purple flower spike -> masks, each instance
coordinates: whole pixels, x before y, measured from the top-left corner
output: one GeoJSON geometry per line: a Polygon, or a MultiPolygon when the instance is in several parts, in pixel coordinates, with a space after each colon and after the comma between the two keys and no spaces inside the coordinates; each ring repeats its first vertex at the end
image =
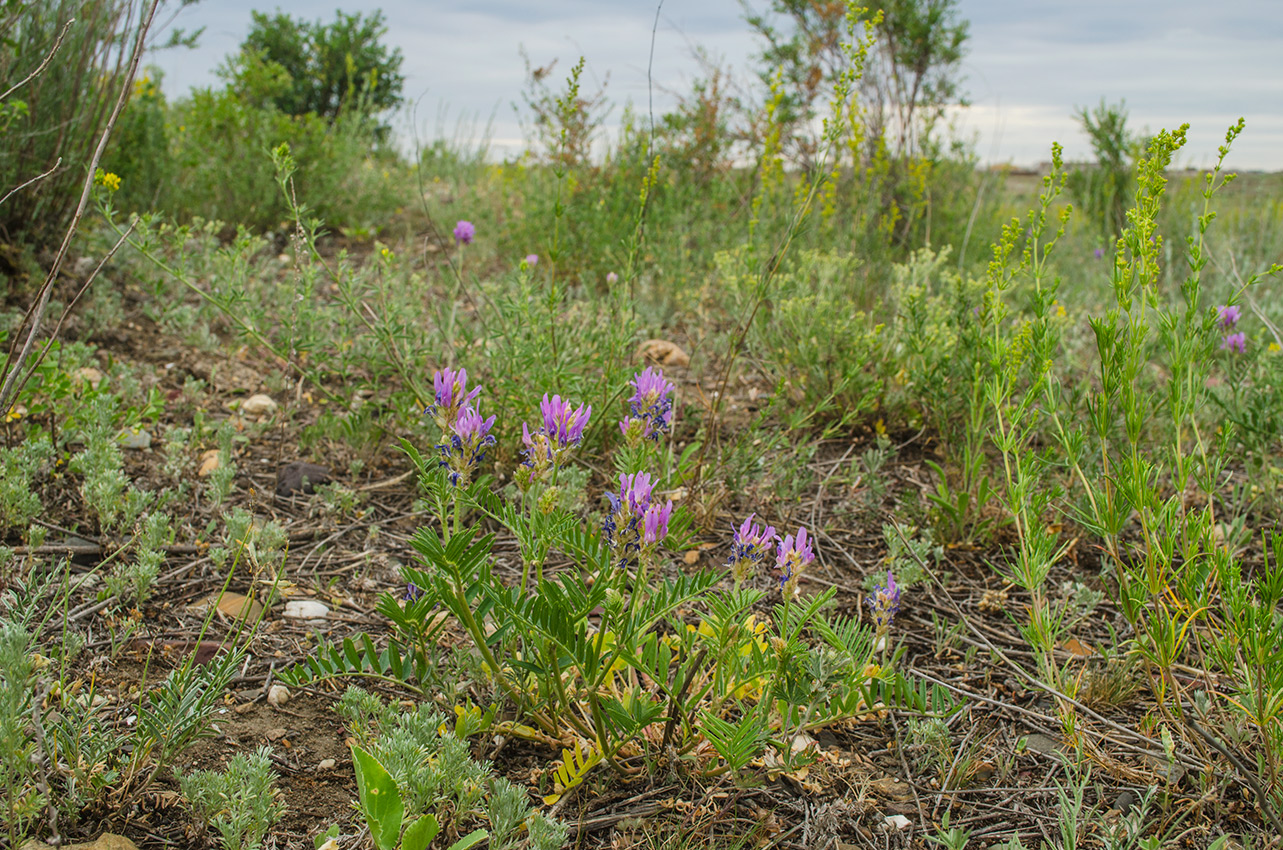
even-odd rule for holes
{"type": "Polygon", "coordinates": [[[457,222],[453,232],[456,241],[462,244],[469,244],[475,239],[475,226],[470,222],[465,220],[461,220],[457,222]]]}
{"type": "Polygon", "coordinates": [[[781,589],[786,599],[796,596],[801,573],[815,558],[805,527],[799,527],[796,537],[787,534],[777,545],[777,567],[780,573],[781,589]]]}
{"type": "Polygon", "coordinates": [[[529,267],[533,267],[538,264],[539,258],[537,254],[530,254],[525,257],[524,263],[529,267]]]}
{"type": "Polygon", "coordinates": [[[577,409],[573,409],[570,401],[564,401],[558,396],[549,397],[545,394],[541,406],[544,424],[544,433],[561,448],[568,448],[582,442],[583,433],[591,415],[592,407],[582,405],[577,409]]]}
{"type": "Polygon", "coordinates": [[[1245,333],[1241,332],[1225,335],[1219,349],[1237,353],[1245,353],[1246,347],[1246,340],[1245,333]]]}
{"type": "Polygon", "coordinates": [[[646,438],[657,441],[660,434],[668,431],[671,425],[672,400],[669,396],[675,390],[675,386],[665,379],[662,371],[648,366],[643,372],[636,374],[631,382],[634,392],[630,400],[631,415],[620,422],[621,430],[626,437],[646,438]]]}
{"type": "Polygon", "coordinates": [[[468,380],[466,369],[455,370],[448,368],[435,371],[433,378],[434,388],[434,404],[428,406],[425,411],[433,416],[439,427],[448,431],[457,419],[459,412],[462,408],[473,404],[481,391],[480,387],[474,388],[470,393],[467,388],[468,380]]]}
{"type": "Polygon", "coordinates": [[[495,415],[485,419],[471,406],[466,406],[458,412],[456,420],[437,448],[441,452],[440,465],[450,470],[448,476],[452,485],[465,488],[471,481],[471,476],[484,454],[486,448],[495,444],[496,438],[489,433],[495,421],[495,415]]]}
{"type": "Polygon", "coordinates": [[[1240,307],[1232,305],[1217,307],[1219,324],[1226,329],[1234,327],[1241,317],[1242,312],[1240,307]]]}
{"type": "Polygon", "coordinates": [[[776,539],[775,529],[770,526],[763,527],[754,523],[755,514],[750,514],[734,534],[731,556],[728,562],[734,580],[737,585],[750,577],[755,566],[766,556],[776,539]]]}
{"type": "Polygon", "coordinates": [[[895,581],[891,570],[887,570],[886,586],[876,585],[872,594],[867,600],[872,612],[877,632],[884,632],[890,625],[895,615],[900,609],[900,590],[895,581]]]}
{"type": "Polygon", "coordinates": [[[582,442],[584,430],[591,416],[592,406],[581,406],[577,409],[559,396],[548,397],[546,393],[540,405],[543,426],[532,434],[527,424],[523,423],[523,438],[525,459],[523,472],[519,484],[523,481],[528,485],[539,479],[549,467],[560,469],[565,463],[567,454],[582,442]]]}
{"type": "Polygon", "coordinates": [[[620,489],[618,493],[607,493],[611,508],[603,527],[604,535],[618,567],[624,569],[635,566],[643,549],[654,545],[667,534],[669,520],[673,508],[671,500],[663,507],[651,504],[654,482],[649,474],[640,472],[632,475],[620,475],[620,489]]]}
{"type": "Polygon", "coordinates": [[[613,271],[606,274],[606,281],[609,285],[613,285],[617,283],[619,279],[618,275],[613,271]]]}
{"type": "Polygon", "coordinates": [[[1095,259],[1101,259],[1104,254],[1103,249],[1098,247],[1093,251],[1095,259]]]}

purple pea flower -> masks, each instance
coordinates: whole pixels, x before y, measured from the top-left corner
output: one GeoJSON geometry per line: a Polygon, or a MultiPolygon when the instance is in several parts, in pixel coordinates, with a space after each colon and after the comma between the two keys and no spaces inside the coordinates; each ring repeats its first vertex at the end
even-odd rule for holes
{"type": "Polygon", "coordinates": [[[459,412],[463,407],[473,404],[481,391],[481,387],[475,387],[470,393],[467,388],[468,380],[466,369],[455,370],[448,368],[435,371],[433,378],[434,390],[434,403],[426,408],[424,412],[433,416],[438,426],[443,430],[449,430],[458,417],[459,412]]]}
{"type": "Polygon", "coordinates": [[[464,220],[460,220],[456,224],[453,230],[453,234],[457,242],[463,244],[469,244],[475,239],[475,226],[470,221],[464,220]]]}
{"type": "Polygon", "coordinates": [[[1242,312],[1240,307],[1232,305],[1217,307],[1219,322],[1222,328],[1228,329],[1234,327],[1241,317],[1242,312]]]}
{"type": "Polygon", "coordinates": [[[867,603],[871,609],[877,632],[884,633],[889,627],[895,615],[900,610],[900,590],[895,581],[892,572],[888,568],[886,586],[875,585],[872,595],[867,599],[867,603]]]}
{"type": "Polygon", "coordinates": [[[550,400],[546,393],[540,405],[544,424],[544,433],[560,447],[567,448],[579,444],[582,440],[584,431],[592,412],[591,406],[581,406],[577,409],[573,409],[570,401],[563,401],[560,396],[554,395],[550,400]]]}
{"type": "Polygon", "coordinates": [[[751,513],[734,534],[731,556],[726,564],[730,567],[736,586],[751,576],[753,569],[769,551],[776,538],[775,529],[770,526],[763,527],[754,523],[755,513],[751,513]]]}
{"type": "Polygon", "coordinates": [[[448,477],[451,484],[457,487],[466,487],[471,481],[471,476],[484,454],[486,448],[495,444],[496,438],[489,433],[495,421],[495,416],[483,419],[477,410],[469,405],[460,409],[455,422],[443,437],[443,442],[437,446],[441,454],[439,464],[450,470],[448,477]]]}
{"type": "Polygon", "coordinates": [[[663,507],[653,504],[648,506],[643,515],[643,530],[642,539],[644,544],[655,544],[667,536],[669,520],[673,509],[673,503],[670,499],[663,507]]]}
{"type": "Polygon", "coordinates": [[[613,285],[617,283],[619,279],[618,275],[613,271],[606,274],[606,281],[609,285],[613,285]]]}
{"type": "Polygon", "coordinates": [[[592,406],[581,406],[577,409],[559,396],[549,397],[546,393],[540,405],[543,422],[542,427],[532,433],[527,424],[523,423],[523,440],[526,459],[518,481],[523,487],[527,487],[540,477],[550,466],[558,470],[564,463],[566,455],[582,442],[584,430],[591,416],[592,406]]]}
{"type": "Polygon", "coordinates": [[[673,506],[671,499],[665,506],[653,505],[651,500],[655,483],[649,474],[640,472],[632,475],[620,474],[620,492],[606,494],[612,506],[603,526],[603,531],[618,567],[624,569],[637,564],[642,550],[657,543],[666,535],[673,506]]]}
{"type": "Polygon", "coordinates": [[[414,602],[423,596],[423,591],[415,583],[411,582],[407,584],[407,587],[403,599],[407,602],[414,602]]]}
{"type": "Polygon", "coordinates": [[[796,597],[801,573],[815,558],[805,527],[799,527],[797,535],[788,535],[778,542],[776,562],[780,575],[781,591],[786,599],[796,597]]]}
{"type": "Polygon", "coordinates": [[[1096,259],[1101,259],[1104,254],[1103,249],[1098,247],[1094,250],[1093,254],[1096,259]]]}
{"type": "Polygon", "coordinates": [[[1224,337],[1220,347],[1221,350],[1239,353],[1245,353],[1246,347],[1246,340],[1245,333],[1241,332],[1229,334],[1224,337]]]}
{"type": "Polygon", "coordinates": [[[539,260],[538,255],[533,253],[526,256],[524,262],[528,267],[533,267],[537,265],[539,260]]]}
{"type": "Polygon", "coordinates": [[[671,425],[672,400],[669,396],[675,390],[675,386],[665,378],[662,370],[648,367],[642,372],[636,374],[631,382],[635,392],[629,400],[631,414],[620,422],[621,431],[631,444],[640,443],[641,439],[658,440],[660,434],[668,431],[671,425]]]}

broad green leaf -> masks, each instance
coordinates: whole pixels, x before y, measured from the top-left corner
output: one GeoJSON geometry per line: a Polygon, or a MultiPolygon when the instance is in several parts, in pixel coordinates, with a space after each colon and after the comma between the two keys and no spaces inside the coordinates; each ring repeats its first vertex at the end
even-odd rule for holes
{"type": "Polygon", "coordinates": [[[376,846],[380,850],[396,850],[404,813],[404,805],[396,783],[380,762],[359,746],[353,745],[352,750],[360,804],[376,846]]]}
{"type": "Polygon", "coordinates": [[[402,850],[426,850],[439,831],[440,827],[438,822],[433,814],[428,813],[413,821],[406,829],[402,839],[402,850]]]}
{"type": "Polygon", "coordinates": [[[488,838],[488,832],[484,829],[477,829],[452,844],[448,850],[467,850],[488,838]]]}

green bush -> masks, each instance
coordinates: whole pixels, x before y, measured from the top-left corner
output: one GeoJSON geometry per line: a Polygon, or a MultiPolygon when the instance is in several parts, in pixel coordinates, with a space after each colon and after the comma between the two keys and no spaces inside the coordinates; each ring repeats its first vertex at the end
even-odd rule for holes
{"type": "Polygon", "coordinates": [[[282,112],[291,115],[315,114],[332,122],[353,108],[370,116],[396,107],[402,102],[401,93],[404,79],[400,73],[402,57],[399,49],[390,50],[378,42],[386,32],[381,11],[377,10],[366,19],[359,13],[347,15],[339,10],[332,25],[296,19],[279,12],[272,16],[257,12],[253,13],[253,25],[241,50],[256,52],[264,62],[272,63],[284,73],[288,83],[272,95],[272,104],[282,112]]]}
{"type": "Polygon", "coordinates": [[[376,231],[392,213],[398,201],[388,171],[396,166],[395,155],[378,150],[377,132],[357,111],[343,111],[331,123],[314,113],[290,116],[271,102],[289,81],[279,68],[252,53],[239,55],[224,72],[229,82],[223,89],[205,88],[178,102],[172,111],[172,156],[176,177],[170,192],[161,198],[160,207],[186,221],[194,217],[237,223],[256,230],[275,230],[291,217],[287,202],[278,185],[270,152],[283,143],[288,144],[299,166],[294,181],[299,199],[305,199],[311,211],[332,227],[376,231]]]}
{"type": "Polygon", "coordinates": [[[174,169],[170,153],[172,128],[169,122],[169,109],[161,87],[162,76],[158,68],[150,68],[135,80],[132,94],[113,131],[110,144],[101,161],[105,171],[116,174],[120,179],[120,187],[112,200],[126,210],[154,210],[172,184],[174,169]]]}

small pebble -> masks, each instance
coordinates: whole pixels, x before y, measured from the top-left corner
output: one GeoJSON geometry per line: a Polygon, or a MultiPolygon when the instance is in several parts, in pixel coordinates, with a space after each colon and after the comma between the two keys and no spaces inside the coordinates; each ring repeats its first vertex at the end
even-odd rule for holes
{"type": "Polygon", "coordinates": [[[331,610],[324,604],[314,600],[291,600],[285,605],[284,617],[292,619],[309,620],[325,620],[331,610]]]}
{"type": "Polygon", "coordinates": [[[327,758],[320,761],[317,766],[317,770],[326,771],[336,768],[336,760],[332,758],[327,758]]]}
{"type": "Polygon", "coordinates": [[[240,410],[243,414],[256,417],[269,415],[277,409],[278,405],[270,396],[263,394],[254,394],[241,403],[240,410]]]}
{"type": "Polygon", "coordinates": [[[288,702],[291,697],[289,690],[283,685],[275,684],[270,687],[267,696],[268,703],[274,707],[279,707],[288,702]]]}

